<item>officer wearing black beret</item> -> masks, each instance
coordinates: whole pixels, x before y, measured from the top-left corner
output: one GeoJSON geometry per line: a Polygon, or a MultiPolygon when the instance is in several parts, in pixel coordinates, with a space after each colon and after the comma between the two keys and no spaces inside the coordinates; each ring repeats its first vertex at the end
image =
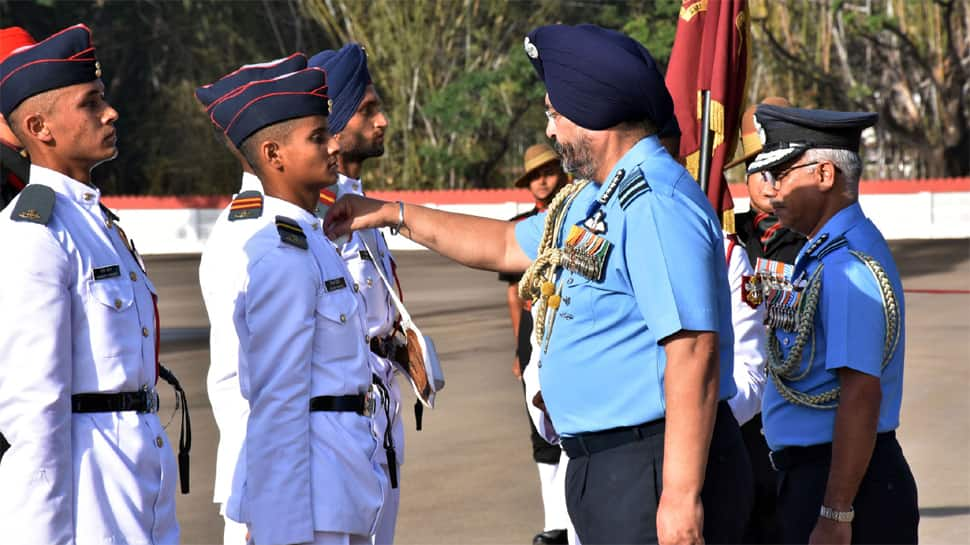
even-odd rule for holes
{"type": "Polygon", "coordinates": [[[758,105],[756,116],[764,148],[747,169],[749,174],[760,174],[773,209],[782,225],[809,237],[792,266],[760,261],[752,287],[756,299],[764,300],[769,328],[768,383],[763,400],[763,421],[772,462],[779,475],[778,515],[785,543],[916,543],[919,516],[915,481],[896,437],[902,396],[905,331],[903,290],[890,249],[876,226],[864,214],[858,202],[862,163],[858,154],[862,130],[877,123],[876,113],[841,112],[758,105]]]}

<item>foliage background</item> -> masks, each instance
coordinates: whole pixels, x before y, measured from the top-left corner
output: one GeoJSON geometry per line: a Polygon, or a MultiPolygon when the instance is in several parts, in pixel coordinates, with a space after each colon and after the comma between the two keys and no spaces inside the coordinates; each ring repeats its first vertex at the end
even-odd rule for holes
{"type": "MultiPolygon", "coordinates": [[[[119,110],[120,157],[94,171],[96,180],[106,192],[118,194],[228,194],[237,190],[238,170],[193,96],[193,90],[246,63],[282,57],[295,50],[311,54],[353,40],[368,50],[370,68],[390,118],[385,157],[365,168],[365,182],[375,188],[454,188],[507,186],[518,174],[524,149],[543,138],[542,88],[522,51],[522,37],[538,24],[589,22],[620,29],[637,38],[666,66],[675,32],[680,3],[676,0],[604,1],[586,0],[152,0],[18,1],[0,0],[0,26],[20,25],[39,39],[78,21],[92,27],[110,102],[119,110]]],[[[799,106],[879,111],[880,122],[866,146],[867,177],[897,178],[970,175],[970,0],[749,0],[752,41],[748,98],[753,103],[768,95],[783,95],[799,106]]]]}

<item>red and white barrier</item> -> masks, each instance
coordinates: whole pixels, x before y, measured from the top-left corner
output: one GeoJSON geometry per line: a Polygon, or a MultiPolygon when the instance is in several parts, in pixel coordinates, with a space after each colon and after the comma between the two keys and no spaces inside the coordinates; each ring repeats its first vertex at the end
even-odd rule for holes
{"type": "MultiPolygon", "coordinates": [[[[862,181],[860,188],[860,199],[863,209],[888,239],[970,238],[970,178],[950,178],[946,179],[862,181]]],[[[118,213],[129,236],[136,240],[139,250],[146,254],[198,253],[202,251],[212,225],[222,208],[229,204],[229,197],[188,196],[184,197],[162,197],[104,196],[103,203],[118,213]]],[[[372,191],[369,195],[382,200],[399,200],[445,210],[505,220],[531,208],[533,204],[527,191],[522,189],[496,189],[492,190],[391,191],[372,191]]],[[[737,211],[748,210],[747,192],[743,185],[731,185],[737,211]]],[[[386,234],[391,249],[419,249],[423,248],[403,237],[386,234]]]]}

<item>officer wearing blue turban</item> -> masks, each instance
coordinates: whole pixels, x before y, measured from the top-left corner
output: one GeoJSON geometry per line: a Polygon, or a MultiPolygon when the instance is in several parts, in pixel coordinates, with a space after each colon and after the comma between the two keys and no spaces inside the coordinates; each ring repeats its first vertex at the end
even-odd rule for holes
{"type": "Polygon", "coordinates": [[[905,331],[904,300],[899,274],[885,239],[859,206],[858,194],[862,163],[858,154],[862,130],[877,123],[876,113],[811,110],[761,104],[755,114],[764,147],[748,168],[748,174],[760,174],[780,224],[809,238],[792,265],[781,267],[759,260],[754,292],[764,303],[769,327],[768,384],[763,401],[764,428],[773,466],[779,473],[778,517],[785,543],[917,543],[919,518],[916,483],[896,437],[902,397],[905,331]]]}
{"type": "Polygon", "coordinates": [[[538,27],[525,38],[525,52],[546,85],[547,136],[553,139],[566,169],[579,179],[559,192],[547,213],[513,224],[406,205],[345,197],[331,211],[325,224],[331,232],[388,224],[408,237],[468,266],[504,271],[526,271],[520,288],[538,307],[535,328],[543,402],[570,459],[566,479],[568,511],[582,543],[700,542],[738,542],[751,505],[751,472],[738,427],[726,401],[734,395],[731,307],[720,224],[698,184],[663,148],[657,134],[670,125],[673,104],[656,64],[644,46],[620,33],[591,25],[538,27]]]}
{"type": "MultiPolygon", "coordinates": [[[[401,414],[401,392],[396,376],[398,367],[390,360],[397,353],[393,348],[395,330],[399,317],[384,279],[396,279],[396,264],[382,233],[375,228],[356,232],[338,247],[366,306],[367,336],[374,356],[371,360],[381,407],[375,416],[376,432],[383,440],[384,448],[375,452],[376,460],[385,470],[392,485],[386,496],[374,538],[374,545],[393,544],[400,499],[400,489],[398,485],[399,467],[404,461],[404,429],[401,414]]],[[[350,43],[337,50],[325,50],[310,58],[309,65],[326,69],[332,105],[329,128],[339,143],[338,178],[334,196],[364,194],[361,176],[363,161],[382,156],[384,152],[383,140],[388,121],[382,110],[382,103],[373,83],[368,69],[366,52],[360,44],[350,43]]]]}

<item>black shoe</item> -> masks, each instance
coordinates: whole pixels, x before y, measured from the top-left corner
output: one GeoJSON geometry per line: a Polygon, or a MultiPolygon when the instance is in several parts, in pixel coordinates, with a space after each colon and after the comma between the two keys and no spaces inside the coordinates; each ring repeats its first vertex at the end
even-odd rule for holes
{"type": "Polygon", "coordinates": [[[545,531],[536,535],[533,540],[533,545],[568,545],[567,530],[563,529],[556,529],[554,530],[545,531]]]}

